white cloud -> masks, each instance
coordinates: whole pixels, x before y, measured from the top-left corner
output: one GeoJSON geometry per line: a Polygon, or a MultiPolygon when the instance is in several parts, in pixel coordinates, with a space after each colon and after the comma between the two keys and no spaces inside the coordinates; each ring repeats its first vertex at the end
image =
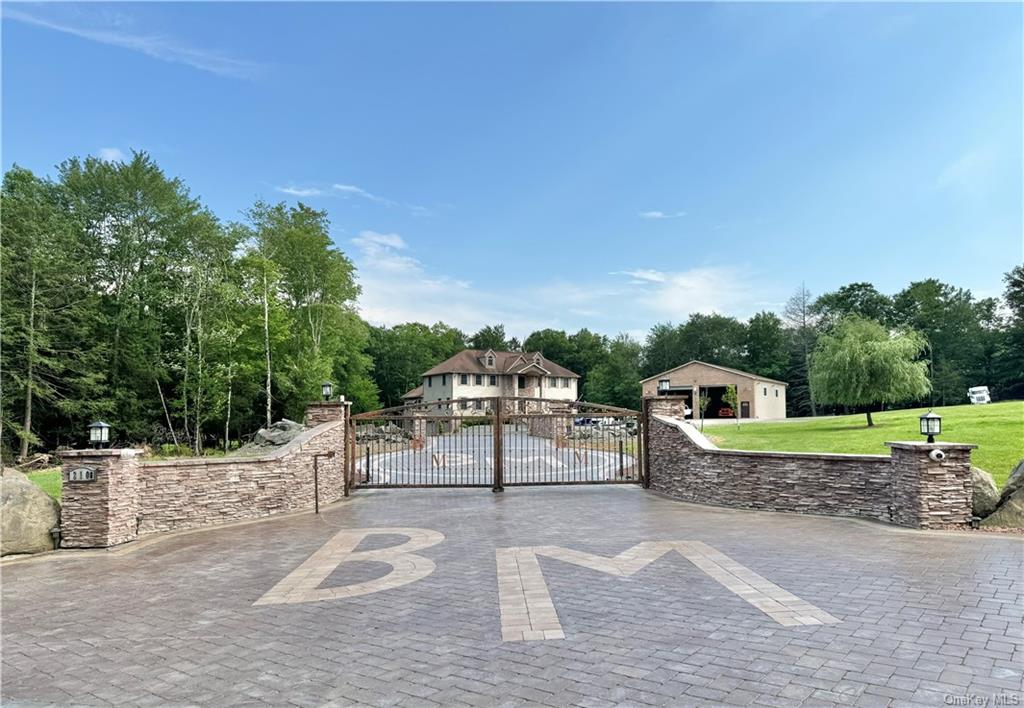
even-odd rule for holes
{"type": "Polygon", "coordinates": [[[278,186],[275,190],[282,193],[297,197],[304,197],[319,196],[323,194],[322,190],[314,187],[302,188],[291,186],[282,187],[278,186]]]}
{"type": "Polygon", "coordinates": [[[377,203],[390,208],[399,207],[407,209],[415,216],[429,216],[433,214],[431,210],[425,207],[419,205],[399,202],[395,200],[372,193],[356,185],[344,184],[336,184],[332,185],[333,189],[346,198],[350,196],[357,196],[372,202],[377,203]]]}
{"type": "Polygon", "coordinates": [[[574,331],[583,326],[611,336],[620,332],[643,333],[655,322],[667,319],[682,321],[693,312],[716,312],[743,317],[750,315],[751,303],[760,299],[761,292],[745,269],[729,266],[705,266],[679,271],[667,271],[639,268],[583,280],[561,279],[527,286],[516,281],[479,283],[447,273],[440,273],[414,256],[414,249],[401,235],[367,230],[350,240],[362,290],[359,305],[362,315],[371,323],[391,325],[411,321],[431,323],[441,320],[471,333],[487,324],[504,323],[509,334],[522,338],[537,329],[552,327],[574,331]]]}
{"type": "Polygon", "coordinates": [[[102,147],[97,152],[97,156],[102,160],[110,162],[120,162],[125,160],[127,156],[123,151],[115,147],[102,147]]]}
{"type": "Polygon", "coordinates": [[[683,211],[667,212],[656,210],[639,212],[639,217],[650,220],[672,219],[686,216],[687,212],[683,211]]]}
{"type": "Polygon", "coordinates": [[[3,7],[3,18],[67,34],[84,39],[141,53],[162,61],[186,65],[203,71],[230,78],[254,78],[262,68],[260,64],[231,57],[221,52],[193,47],[175,38],[158,34],[143,34],[126,30],[131,21],[123,15],[114,16],[103,12],[83,12],[80,6],[74,6],[74,13],[69,13],[66,7],[60,8],[60,16],[54,18],[55,8],[44,3],[32,5],[33,13],[26,12],[7,3],[3,7]]]}

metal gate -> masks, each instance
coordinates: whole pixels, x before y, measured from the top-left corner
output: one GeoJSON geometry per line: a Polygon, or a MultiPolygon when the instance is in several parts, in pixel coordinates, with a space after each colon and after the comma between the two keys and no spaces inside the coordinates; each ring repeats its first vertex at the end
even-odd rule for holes
{"type": "Polygon", "coordinates": [[[350,475],[360,487],[487,487],[500,492],[505,486],[639,483],[643,481],[642,416],[638,411],[582,402],[518,397],[510,398],[476,398],[433,401],[353,415],[350,420],[350,475]]]}

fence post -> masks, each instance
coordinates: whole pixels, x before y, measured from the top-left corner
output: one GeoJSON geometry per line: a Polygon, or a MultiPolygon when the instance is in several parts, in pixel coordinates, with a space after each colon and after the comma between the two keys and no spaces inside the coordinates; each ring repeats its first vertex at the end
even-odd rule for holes
{"type": "Polygon", "coordinates": [[[646,397],[642,398],[641,413],[641,434],[639,437],[641,450],[640,451],[640,459],[642,466],[642,485],[644,489],[649,489],[650,485],[649,437],[650,421],[650,400],[646,397]]]}
{"type": "Polygon", "coordinates": [[[504,491],[503,480],[503,423],[502,398],[496,397],[494,400],[494,412],[493,416],[494,434],[494,439],[493,446],[494,450],[493,483],[492,492],[496,493],[504,491]]]}

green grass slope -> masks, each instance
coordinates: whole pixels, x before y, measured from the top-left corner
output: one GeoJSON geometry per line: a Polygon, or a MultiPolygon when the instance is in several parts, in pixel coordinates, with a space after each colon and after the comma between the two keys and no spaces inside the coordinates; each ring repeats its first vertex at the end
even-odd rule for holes
{"type": "MultiPolygon", "coordinates": [[[[821,419],[810,419],[781,423],[744,423],[738,427],[730,425],[707,427],[704,432],[720,447],[733,449],[880,454],[888,454],[885,441],[920,440],[918,417],[928,409],[909,409],[872,414],[876,425],[868,429],[864,414],[821,419]]],[[[973,463],[992,474],[999,486],[1003,485],[1017,462],[1024,458],[1024,401],[1010,401],[983,405],[963,405],[934,408],[942,417],[942,434],[939,441],[973,443],[979,446],[972,454],[973,463]]]]}

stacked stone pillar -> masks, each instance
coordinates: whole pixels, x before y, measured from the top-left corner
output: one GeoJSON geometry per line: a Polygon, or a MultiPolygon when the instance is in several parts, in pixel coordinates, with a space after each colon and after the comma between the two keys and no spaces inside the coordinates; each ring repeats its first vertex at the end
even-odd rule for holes
{"type": "Polygon", "coordinates": [[[950,525],[968,524],[972,516],[971,450],[977,445],[957,443],[932,443],[912,441],[885,443],[891,450],[892,488],[892,514],[894,523],[921,528],[934,528],[950,525]]]}
{"type": "Polygon", "coordinates": [[[62,470],[61,548],[73,548],[110,547],[134,540],[138,536],[140,450],[135,449],[63,450],[61,457],[64,463],[62,470]],[[69,472],[79,468],[88,468],[95,472],[95,481],[70,481],[69,472]]]}
{"type": "Polygon", "coordinates": [[[313,402],[308,404],[305,413],[305,426],[312,427],[328,422],[339,420],[345,420],[350,410],[351,403],[340,399],[332,401],[313,402]]]}

